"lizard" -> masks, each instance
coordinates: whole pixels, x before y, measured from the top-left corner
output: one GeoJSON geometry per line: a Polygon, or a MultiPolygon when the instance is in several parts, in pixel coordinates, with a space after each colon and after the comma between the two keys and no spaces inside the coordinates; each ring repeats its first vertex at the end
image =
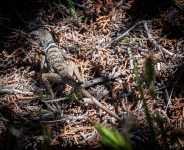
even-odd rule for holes
{"type": "Polygon", "coordinates": [[[72,87],[76,90],[80,92],[83,96],[88,98],[91,99],[92,103],[103,110],[110,115],[120,121],[122,120],[121,118],[104,106],[84,88],[80,85],[80,83],[75,80],[72,76],[68,67],[66,60],[67,58],[63,50],[62,52],[57,45],[56,45],[50,32],[42,28],[40,28],[36,30],[31,32],[30,34],[35,42],[41,46],[42,47],[43,47],[45,55],[45,61],[48,67],[49,73],[42,74],[42,79],[43,83],[47,89],[50,93],[53,99],[54,95],[54,94],[52,90],[50,82],[61,82],[61,81],[67,84],[72,87]]]}

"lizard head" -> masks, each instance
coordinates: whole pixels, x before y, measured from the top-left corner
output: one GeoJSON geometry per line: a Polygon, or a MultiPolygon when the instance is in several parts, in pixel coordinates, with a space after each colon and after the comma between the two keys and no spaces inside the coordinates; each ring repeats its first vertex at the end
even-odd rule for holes
{"type": "Polygon", "coordinates": [[[49,43],[53,42],[53,40],[52,36],[49,32],[45,30],[40,28],[41,29],[36,30],[31,32],[30,34],[32,37],[36,42],[37,43],[44,47],[47,47],[49,43]]]}

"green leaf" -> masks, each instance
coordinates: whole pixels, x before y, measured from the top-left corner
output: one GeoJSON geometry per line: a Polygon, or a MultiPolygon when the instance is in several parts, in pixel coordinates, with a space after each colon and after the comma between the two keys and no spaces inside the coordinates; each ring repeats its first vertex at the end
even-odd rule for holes
{"type": "Polygon", "coordinates": [[[4,122],[11,122],[11,121],[3,117],[0,117],[0,121],[1,120],[4,122]]]}
{"type": "Polygon", "coordinates": [[[43,136],[44,136],[42,145],[42,149],[45,150],[50,150],[51,148],[51,144],[50,146],[51,140],[51,129],[49,128],[45,128],[43,131],[43,136]]]}
{"type": "Polygon", "coordinates": [[[85,17],[83,16],[79,16],[77,19],[78,22],[80,20],[85,17]]]}
{"type": "Polygon", "coordinates": [[[101,140],[104,144],[110,147],[111,147],[116,150],[131,150],[132,148],[129,142],[125,139],[123,135],[120,134],[120,132],[114,129],[110,129],[103,126],[97,124],[96,127],[99,131],[100,129],[101,140]]]}
{"type": "Polygon", "coordinates": [[[153,99],[154,98],[155,98],[156,93],[155,88],[154,84],[153,86],[153,81],[149,88],[149,93],[153,99]]]}
{"type": "Polygon", "coordinates": [[[149,84],[154,81],[155,77],[155,72],[154,65],[153,61],[151,57],[147,57],[149,58],[146,58],[145,67],[145,78],[149,84]]]}

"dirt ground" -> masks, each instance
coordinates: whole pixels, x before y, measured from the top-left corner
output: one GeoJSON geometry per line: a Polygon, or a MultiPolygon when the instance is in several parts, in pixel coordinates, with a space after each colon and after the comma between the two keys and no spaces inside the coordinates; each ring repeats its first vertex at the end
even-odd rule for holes
{"type": "MultiPolygon", "coordinates": [[[[50,135],[50,149],[108,149],[100,140],[99,131],[94,127],[94,123],[98,123],[107,127],[112,127],[118,129],[122,134],[129,131],[129,137],[134,149],[144,150],[149,149],[151,144],[148,124],[146,118],[141,97],[140,91],[138,90],[133,69],[137,67],[145,99],[151,115],[158,114],[161,116],[166,131],[166,135],[169,145],[169,149],[183,149],[184,143],[184,92],[184,71],[183,67],[184,49],[184,4],[182,0],[175,1],[165,0],[158,1],[144,0],[98,0],[100,1],[92,0],[54,1],[30,0],[26,1],[20,0],[15,1],[7,0],[0,7],[0,116],[0,149],[44,149],[43,146],[45,132],[50,135]],[[42,48],[34,44],[29,33],[39,28],[43,28],[48,31],[53,35],[55,42],[59,48],[65,48],[67,52],[78,65],[80,70],[83,74],[86,82],[83,84],[89,92],[101,102],[106,107],[124,119],[121,123],[100,109],[90,104],[83,104],[81,95],[69,86],[64,84],[53,83],[52,89],[55,93],[55,99],[51,99],[41,80],[41,73],[48,72],[46,64],[41,71],[40,68],[41,58],[44,53],[42,48]],[[145,61],[149,56],[154,60],[155,74],[155,98],[152,98],[149,92],[149,86],[145,79],[145,61]],[[59,112],[55,114],[48,110],[48,105],[59,112]]],[[[152,122],[155,128],[156,140],[159,149],[163,149],[163,140],[160,131],[156,122],[152,122]]]]}

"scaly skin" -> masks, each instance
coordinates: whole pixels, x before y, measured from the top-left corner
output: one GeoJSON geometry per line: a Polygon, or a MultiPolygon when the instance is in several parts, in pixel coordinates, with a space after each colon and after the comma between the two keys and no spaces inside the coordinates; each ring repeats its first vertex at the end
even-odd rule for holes
{"type": "Polygon", "coordinates": [[[43,29],[39,29],[32,32],[31,31],[31,35],[33,35],[37,43],[38,43],[44,48],[45,52],[46,62],[48,66],[51,73],[44,74],[42,75],[42,79],[46,87],[49,91],[51,94],[53,98],[54,94],[51,88],[50,83],[49,81],[56,82],[60,82],[59,78],[58,80],[58,75],[59,75],[62,81],[67,84],[71,86],[75,89],[79,91],[85,97],[90,98],[95,105],[99,107],[110,115],[119,120],[120,122],[122,119],[105,107],[98,101],[87,91],[77,82],[74,80],[70,74],[69,68],[66,66],[68,66],[65,60],[63,53],[62,53],[54,42],[51,34],[47,31],[43,29]]]}

